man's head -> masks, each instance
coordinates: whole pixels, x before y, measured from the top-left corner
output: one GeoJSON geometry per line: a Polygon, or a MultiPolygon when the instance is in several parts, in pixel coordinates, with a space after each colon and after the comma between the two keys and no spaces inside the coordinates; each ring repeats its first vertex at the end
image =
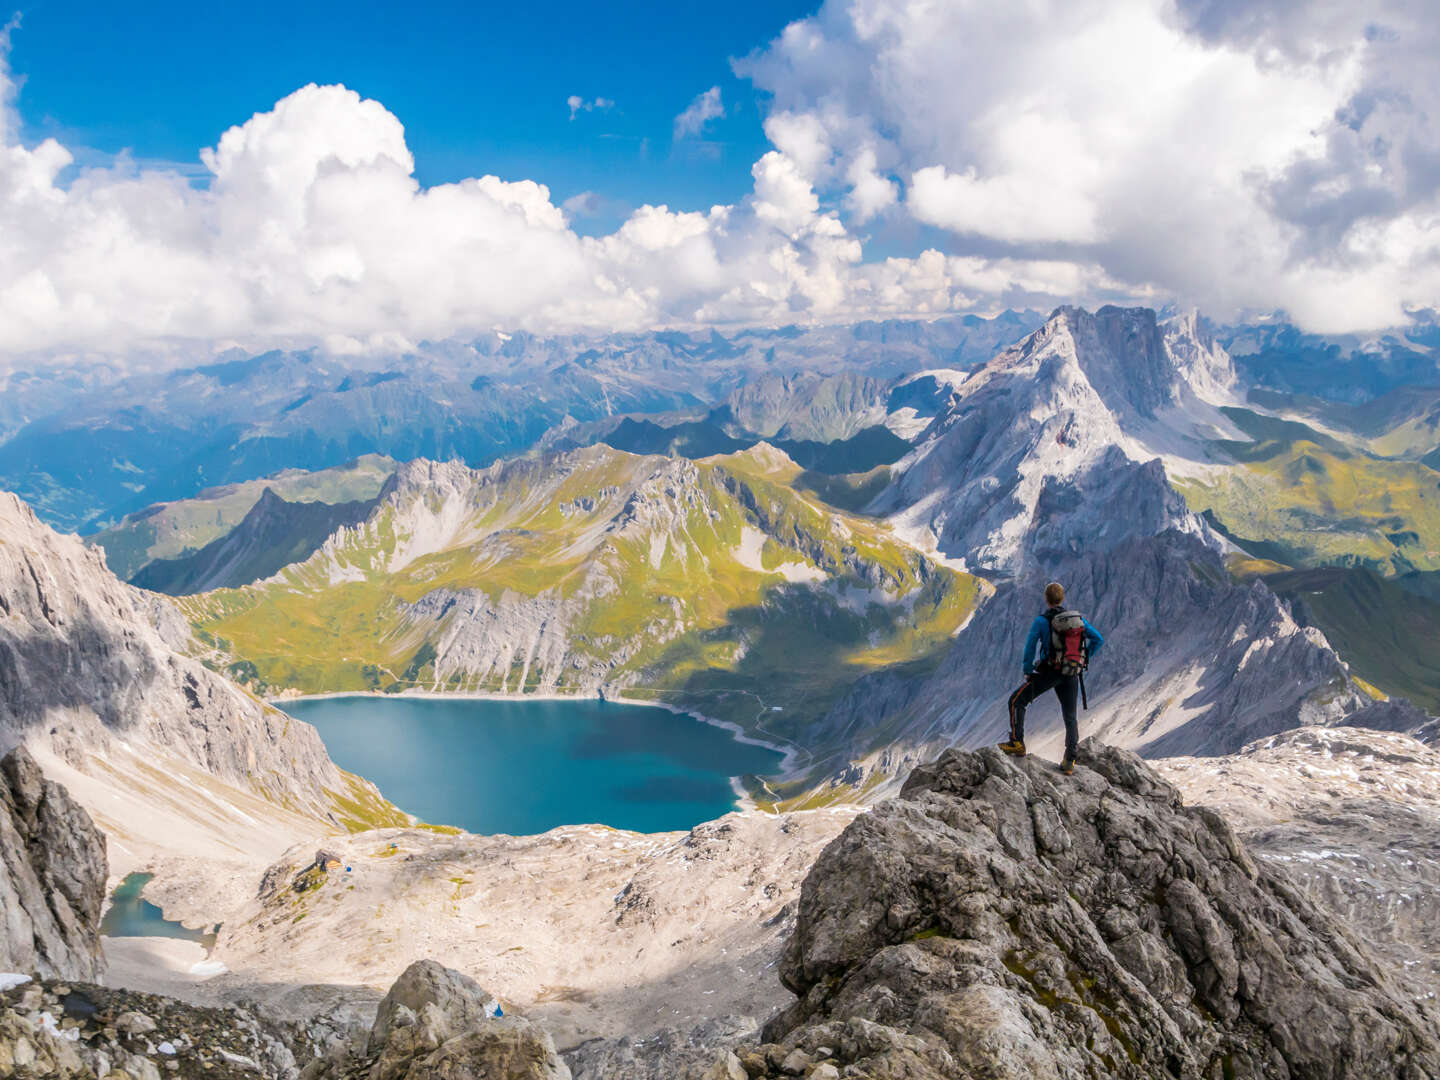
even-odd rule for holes
{"type": "Polygon", "coordinates": [[[1061,606],[1064,602],[1065,598],[1065,589],[1059,582],[1050,582],[1045,589],[1045,599],[1048,606],[1055,607],[1061,606]]]}

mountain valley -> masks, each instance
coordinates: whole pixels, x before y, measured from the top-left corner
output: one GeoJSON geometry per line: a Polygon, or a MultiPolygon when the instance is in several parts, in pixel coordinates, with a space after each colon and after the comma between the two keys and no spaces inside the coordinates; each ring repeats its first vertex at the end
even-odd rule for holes
{"type": "MultiPolygon", "coordinates": [[[[0,989],[0,1056],[34,1044],[59,982],[104,979],[175,1029],[179,1057],[223,1068],[243,1043],[261,1076],[345,1076],[520,1054],[535,1077],[1020,1076],[1320,1077],[1427,1076],[1437,1067],[1434,828],[1440,808],[1430,555],[1440,542],[1424,398],[1356,405],[1274,389],[1194,314],[1061,307],[1050,318],[876,330],[880,348],[789,371],[781,357],[869,348],[868,329],[654,339],[556,365],[597,372],[588,413],[568,405],[472,464],[376,441],[314,473],[290,455],[246,457],[232,485],[200,491],[181,486],[87,540],[53,531],[17,497],[0,494],[0,750],[19,745],[68,818],[93,822],[106,894],[134,871],[165,918],[218,929],[214,943],[90,937],[98,963],[58,950],[35,986],[0,989]],[[591,697],[666,705],[787,752],[777,775],[745,778],[737,811],[685,831],[643,834],[580,821],[537,836],[483,836],[416,819],[334,763],[314,729],[281,711],[293,696],[328,693],[591,697]],[[996,753],[1020,644],[1044,582],[1058,578],[1107,640],[1088,680],[1081,766],[1072,781],[1047,769],[1061,732],[1049,702],[1032,710],[1026,761],[996,753]],[[1298,1037],[1309,1008],[1325,1014],[1329,1043],[1298,1037]],[[704,392],[677,389],[708,363],[704,392]]],[[[77,1020],[75,1053],[150,1060],[142,1039],[77,1020]]],[[[249,381],[325,362],[275,356],[175,379],[249,381]]],[[[407,379],[380,370],[326,394],[398,395],[407,379]]],[[[565,349],[530,338],[487,354],[496,368],[565,349]]],[[[95,522],[120,506],[104,478],[85,499],[95,522]]],[[[379,409],[423,418],[402,395],[379,409]]],[[[493,420],[463,438],[498,440],[493,420]]]]}

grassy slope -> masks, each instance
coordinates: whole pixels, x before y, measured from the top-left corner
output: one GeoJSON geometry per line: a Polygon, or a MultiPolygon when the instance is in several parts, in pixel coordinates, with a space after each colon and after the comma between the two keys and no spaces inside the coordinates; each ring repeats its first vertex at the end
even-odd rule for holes
{"type": "MultiPolygon", "coordinates": [[[[216,643],[253,682],[318,691],[434,685],[433,644],[418,637],[402,618],[403,606],[438,588],[478,590],[495,603],[502,595],[571,597],[579,608],[570,630],[571,653],[604,661],[622,647],[635,650],[613,679],[636,682],[632,696],[690,705],[711,715],[792,737],[860,675],[889,664],[931,665],[979,599],[979,581],[939,566],[900,544],[875,522],[838,512],[796,487],[803,474],[793,464],[754,453],[680,464],[592,447],[555,462],[516,461],[472,496],[464,534],[391,573],[384,564],[400,542],[394,510],[384,506],[343,550],[348,563],[365,568],[359,580],[332,583],[322,555],[288,571],[284,583],[212,592],[182,602],[205,639],[216,643]],[[637,490],[660,519],[613,527],[637,490]],[[784,564],[827,574],[823,589],[789,583],[773,569],[784,564]],[[747,529],[764,534],[758,570],[736,558],[747,529]],[[865,603],[870,587],[883,582],[895,603],[865,603]],[[674,482],[674,468],[689,470],[684,485],[674,482]]],[[[516,690],[518,670],[479,686],[451,681],[451,688],[516,690]]]]}
{"type": "Polygon", "coordinates": [[[1255,441],[1218,443],[1216,447],[1236,462],[1227,471],[1206,478],[1176,477],[1173,482],[1194,509],[1211,511],[1222,527],[1242,544],[1250,540],[1267,555],[1293,565],[1341,564],[1367,566],[1385,573],[1440,569],[1440,473],[1419,462],[1388,460],[1349,449],[1301,424],[1262,417],[1247,410],[1227,410],[1255,441]]]}
{"type": "Polygon", "coordinates": [[[1364,569],[1323,568],[1264,575],[1264,579],[1277,593],[1304,604],[1314,623],[1323,631],[1358,676],[1388,694],[1405,697],[1433,714],[1440,713],[1440,605],[1364,569]]]}
{"type": "Polygon", "coordinates": [[[194,552],[231,531],[255,505],[267,485],[287,501],[340,503],[375,498],[396,463],[380,455],[366,455],[347,465],[314,472],[289,470],[270,478],[208,489],[192,498],[159,504],[125,518],[121,523],[91,538],[105,550],[110,568],[124,580],[129,580],[152,560],[177,558],[194,552]]]}

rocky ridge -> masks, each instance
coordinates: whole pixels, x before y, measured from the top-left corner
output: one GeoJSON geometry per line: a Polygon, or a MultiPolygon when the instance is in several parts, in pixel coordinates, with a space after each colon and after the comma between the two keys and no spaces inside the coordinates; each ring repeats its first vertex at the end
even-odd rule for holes
{"type": "MultiPolygon", "coordinates": [[[[893,483],[871,503],[870,510],[889,516],[902,531],[930,537],[938,550],[985,572],[1014,577],[1035,566],[1036,552],[1028,549],[1024,539],[1062,506],[1043,504],[1048,493],[1105,482],[1090,473],[1123,471],[1125,462],[1145,462],[1165,453],[1199,452],[1203,441],[1233,430],[1216,404],[1227,401],[1235,380],[1227,357],[1191,318],[1161,324],[1152,310],[1105,307],[1094,313],[1062,307],[1035,333],[1000,353],[951,388],[948,402],[917,441],[917,451],[899,463],[893,483]]],[[[1076,500],[1065,506],[1078,529],[1108,528],[1111,543],[1125,535],[1150,535],[1159,530],[1148,517],[1105,517],[1076,500]]],[[[1181,512],[1169,514],[1168,525],[1205,536],[1206,531],[1176,497],[1181,512]]]]}
{"type": "Polygon", "coordinates": [[[1254,859],[1219,813],[1182,805],[1178,792],[1131,754],[1086,740],[1075,777],[1061,777],[1043,762],[1007,758],[997,751],[951,752],[912,773],[901,795],[856,820],[822,855],[807,877],[781,977],[798,999],[765,1027],[765,1044],[736,1055],[749,1076],[884,1076],[892,1078],[1158,1078],[1374,1078],[1424,1080],[1440,1071],[1436,1015],[1410,1002],[1343,925],[1308,902],[1285,873],[1254,859]]]}
{"type": "Polygon", "coordinates": [[[189,555],[151,561],[130,579],[137,587],[178,596],[216,588],[241,586],[268,577],[292,563],[308,558],[337,528],[364,520],[374,505],[370,499],[338,503],[287,501],[267,485],[253,506],[232,530],[189,555]]]}

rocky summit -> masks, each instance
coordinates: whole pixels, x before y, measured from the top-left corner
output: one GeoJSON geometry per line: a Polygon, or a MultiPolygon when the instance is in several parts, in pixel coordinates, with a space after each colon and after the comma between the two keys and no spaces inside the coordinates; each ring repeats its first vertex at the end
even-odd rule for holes
{"type": "MultiPolygon", "coordinates": [[[[543,1025],[516,1015],[469,976],[427,959],[410,964],[370,1016],[339,1006],[302,1020],[243,1003],[219,1009],[86,984],[12,976],[0,980],[0,1075],[77,1077],[258,1076],[287,1080],[662,1080],[841,1079],[930,1080],[1428,1080],[1440,1074],[1440,1025],[1432,1008],[1407,993],[1336,917],[1310,902],[1282,862],[1256,860],[1218,812],[1184,805],[1178,791],[1133,754],[1091,740],[1083,743],[1077,773],[1062,777],[1049,762],[953,750],[914,771],[900,795],[857,817],[824,851],[803,881],[796,920],[776,976],[796,997],[759,1031],[712,1020],[688,1030],[590,1041],[561,1054],[543,1025]]],[[[98,838],[76,839],[103,868],[98,838]]]]}
{"type": "Polygon", "coordinates": [[[1440,1075],[1440,1046],[1435,1017],[1406,999],[1343,926],[1307,901],[1284,874],[1252,859],[1229,825],[1211,809],[1184,807],[1177,791],[1132,754],[1086,740],[1073,778],[1038,760],[952,751],[912,774],[899,797],[858,818],[819,858],[802,890],[797,928],[780,970],[798,1000],[765,1027],[765,1044],[735,1055],[750,1076],[845,1076],[1011,1080],[1110,1078],[1198,1080],[1387,1078],[1422,1080],[1440,1075]]]}

